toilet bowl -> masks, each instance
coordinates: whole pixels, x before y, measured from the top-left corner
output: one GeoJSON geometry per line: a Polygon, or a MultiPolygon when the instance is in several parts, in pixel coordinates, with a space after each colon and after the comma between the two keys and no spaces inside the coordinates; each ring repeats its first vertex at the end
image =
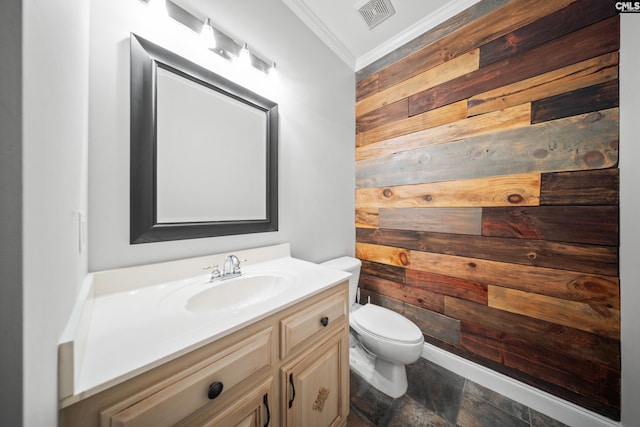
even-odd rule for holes
{"type": "Polygon", "coordinates": [[[394,398],[402,396],[407,391],[407,379],[405,365],[417,361],[423,352],[424,338],[419,328],[407,318],[395,312],[380,306],[368,303],[363,305],[357,303],[356,298],[361,264],[360,260],[350,257],[342,257],[321,263],[327,267],[352,273],[349,283],[350,312],[349,321],[351,335],[350,350],[350,368],[377,389],[394,398]]]}

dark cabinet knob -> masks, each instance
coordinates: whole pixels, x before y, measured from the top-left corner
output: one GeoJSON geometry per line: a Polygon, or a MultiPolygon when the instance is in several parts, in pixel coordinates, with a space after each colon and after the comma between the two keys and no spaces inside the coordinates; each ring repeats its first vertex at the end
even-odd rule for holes
{"type": "Polygon", "coordinates": [[[325,316],[326,317],[322,317],[320,321],[323,327],[325,327],[327,326],[329,322],[329,318],[325,316]]]}
{"type": "Polygon", "coordinates": [[[222,392],[223,388],[223,383],[217,381],[212,383],[209,387],[208,392],[207,394],[209,399],[214,399],[219,396],[222,392]]]}

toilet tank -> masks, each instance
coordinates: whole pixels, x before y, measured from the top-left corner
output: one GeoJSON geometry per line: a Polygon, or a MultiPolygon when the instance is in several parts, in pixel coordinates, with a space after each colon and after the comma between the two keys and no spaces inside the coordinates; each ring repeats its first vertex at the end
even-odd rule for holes
{"type": "Polygon", "coordinates": [[[350,305],[353,305],[356,301],[357,290],[362,262],[354,257],[345,256],[333,259],[323,262],[321,265],[337,270],[351,273],[352,275],[349,280],[349,293],[350,305]]]}

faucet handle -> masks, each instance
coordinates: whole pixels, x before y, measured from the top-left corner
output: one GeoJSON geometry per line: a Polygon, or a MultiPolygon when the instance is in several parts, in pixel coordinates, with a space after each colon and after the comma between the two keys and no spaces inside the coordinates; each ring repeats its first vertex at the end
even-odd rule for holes
{"type": "Polygon", "coordinates": [[[222,275],[218,265],[219,264],[215,264],[212,269],[210,281],[214,281],[216,279],[220,278],[221,276],[222,275]]]}
{"type": "Polygon", "coordinates": [[[248,260],[246,259],[241,259],[241,260],[234,256],[234,273],[241,273],[241,269],[240,264],[244,263],[248,260]]]}
{"type": "Polygon", "coordinates": [[[202,267],[202,270],[211,270],[210,281],[211,282],[220,277],[221,275],[220,268],[219,270],[218,264],[214,264],[213,266],[210,265],[202,267]]]}

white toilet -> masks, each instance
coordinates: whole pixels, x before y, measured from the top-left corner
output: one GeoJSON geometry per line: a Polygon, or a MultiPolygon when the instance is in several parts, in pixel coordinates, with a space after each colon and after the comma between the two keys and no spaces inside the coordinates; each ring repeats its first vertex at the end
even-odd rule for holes
{"type": "Polygon", "coordinates": [[[407,378],[405,365],[417,361],[423,350],[424,338],[421,331],[413,322],[401,315],[383,307],[368,303],[364,305],[356,303],[361,263],[359,259],[351,257],[341,257],[321,263],[327,267],[352,273],[349,283],[349,296],[351,307],[349,322],[351,329],[350,358],[350,368],[376,388],[391,397],[396,398],[401,396],[407,391],[407,378]]]}

